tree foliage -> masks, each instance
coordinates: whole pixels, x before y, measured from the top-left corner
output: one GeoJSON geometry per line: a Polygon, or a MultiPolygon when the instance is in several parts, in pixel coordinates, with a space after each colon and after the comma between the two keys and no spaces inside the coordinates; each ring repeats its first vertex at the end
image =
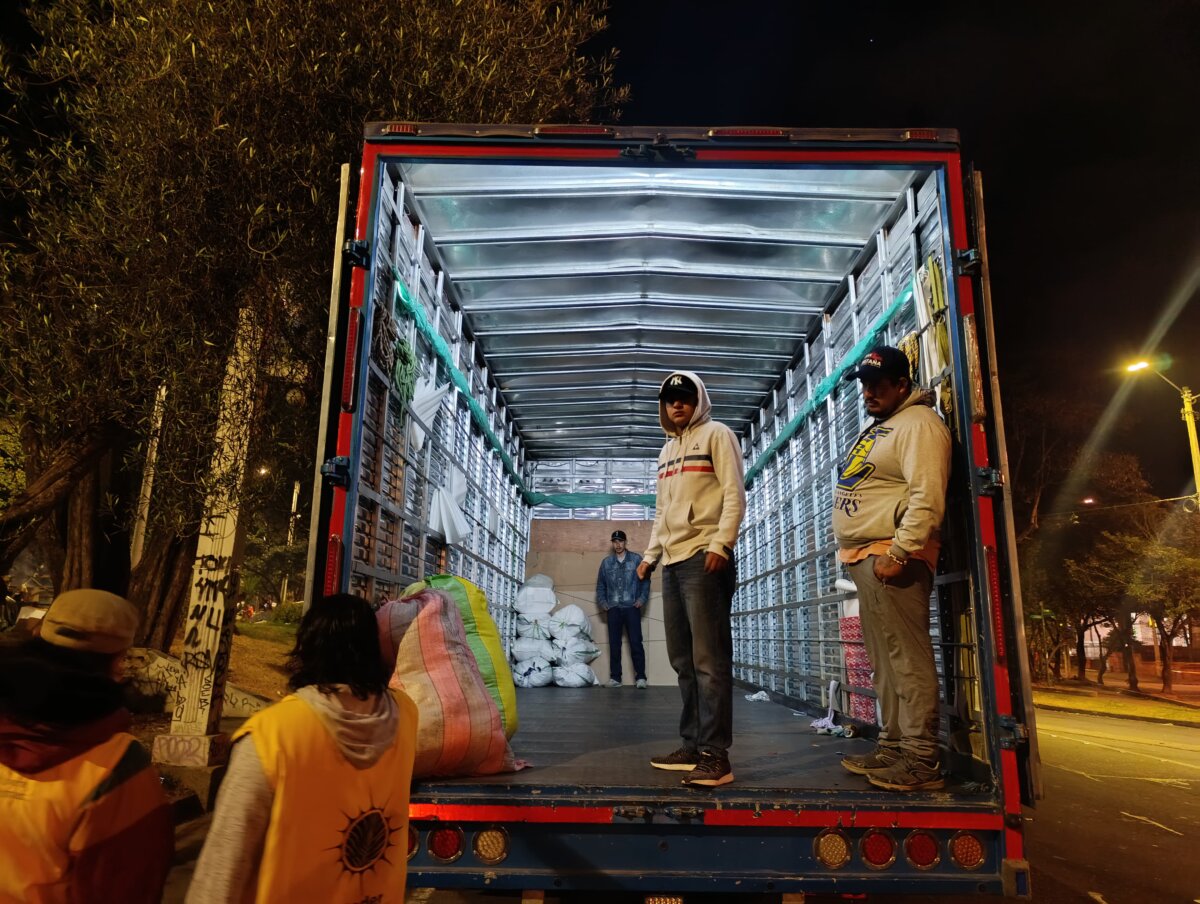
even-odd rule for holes
{"type": "Polygon", "coordinates": [[[258,372],[246,374],[239,399],[249,420],[263,407],[264,382],[282,383],[295,403],[272,414],[272,436],[258,444],[262,455],[281,455],[303,475],[314,443],[339,163],[355,159],[365,121],[374,120],[538,122],[615,118],[627,91],[612,84],[612,53],[589,57],[582,49],[605,28],[602,0],[563,3],[546,0],[364,0],[350,4],[325,0],[55,0],[30,3],[25,12],[33,37],[0,57],[0,79],[12,102],[0,149],[0,190],[10,214],[0,257],[5,329],[0,332],[0,418],[19,432],[26,486],[0,510],[0,574],[29,537],[46,529],[68,559],[60,573],[126,590],[150,607],[155,594],[179,597],[191,561],[187,548],[211,485],[212,436],[222,378],[241,316],[249,316],[260,338],[258,372]],[[150,436],[159,441],[143,575],[121,567],[90,576],[93,562],[110,561],[132,522],[150,436]],[[166,409],[157,435],[153,410],[158,387],[166,387],[166,409]],[[86,562],[71,571],[72,550],[86,562]]]}

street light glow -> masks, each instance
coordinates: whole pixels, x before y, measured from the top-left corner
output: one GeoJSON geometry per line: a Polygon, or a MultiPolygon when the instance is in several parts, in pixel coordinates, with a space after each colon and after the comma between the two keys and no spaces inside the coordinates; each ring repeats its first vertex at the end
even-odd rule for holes
{"type": "Polygon", "coordinates": [[[1147,369],[1150,367],[1149,362],[1142,360],[1128,365],[1126,369],[1129,372],[1134,372],[1147,369]]]}

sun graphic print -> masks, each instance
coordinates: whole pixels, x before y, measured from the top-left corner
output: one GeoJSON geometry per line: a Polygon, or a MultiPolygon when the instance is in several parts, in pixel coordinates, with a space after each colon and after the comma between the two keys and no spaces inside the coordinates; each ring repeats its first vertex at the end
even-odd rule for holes
{"type": "Polygon", "coordinates": [[[338,851],[340,864],[345,874],[362,875],[372,871],[380,864],[392,865],[386,854],[395,844],[391,837],[401,829],[399,824],[394,825],[384,808],[372,805],[355,816],[344,814],[347,822],[340,831],[341,841],[333,847],[338,851]]]}

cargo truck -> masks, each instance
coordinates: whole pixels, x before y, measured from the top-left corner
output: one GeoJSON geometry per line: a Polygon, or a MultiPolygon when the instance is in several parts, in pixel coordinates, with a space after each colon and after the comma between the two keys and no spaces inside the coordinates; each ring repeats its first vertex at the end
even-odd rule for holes
{"type": "Polygon", "coordinates": [[[653,518],[658,384],[674,368],[701,373],[713,400],[713,415],[738,433],[744,454],[748,508],[736,551],[734,783],[714,790],[692,790],[647,761],[677,745],[678,692],[661,667],[647,689],[520,689],[514,750],[533,766],[509,775],[420,782],[413,790],[408,850],[409,887],[517,890],[529,899],[578,889],[731,901],[734,894],[797,902],[807,893],[1030,894],[1021,809],[1038,797],[1038,775],[993,331],[980,177],[962,159],[957,132],[931,129],[850,131],[773,128],[668,128],[591,125],[479,125],[382,122],[367,125],[355,202],[345,177],[334,272],[307,595],[350,590],[378,603],[431,573],[451,572],[482,587],[506,646],[515,636],[517,592],[533,562],[586,606],[585,580],[562,580],[571,568],[595,571],[614,525],[644,537],[653,518]],[[830,518],[836,465],[867,420],[856,383],[839,379],[872,345],[907,338],[920,349],[920,378],[933,389],[956,441],[942,556],[930,604],[941,691],[941,734],[949,780],[944,792],[883,793],[838,767],[841,754],[868,750],[877,719],[852,591],[836,561],[830,518]],[[817,734],[812,716],[831,713],[839,733],[817,734]],[[589,549],[569,549],[571,536],[595,539],[589,549]]]}

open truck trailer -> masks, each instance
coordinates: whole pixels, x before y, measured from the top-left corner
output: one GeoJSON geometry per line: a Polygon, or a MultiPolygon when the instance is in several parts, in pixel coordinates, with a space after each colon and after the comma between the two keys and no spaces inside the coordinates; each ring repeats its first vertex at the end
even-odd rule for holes
{"type": "Polygon", "coordinates": [[[735,719],[732,786],[696,791],[647,761],[677,745],[678,692],[665,680],[647,691],[546,688],[519,690],[515,752],[534,767],[509,775],[419,782],[412,792],[409,887],[632,891],[697,895],[900,892],[1029,894],[1020,809],[1039,793],[992,329],[980,181],[961,161],[956,132],[936,130],[846,132],[778,129],[446,125],[393,122],[368,124],[354,211],[345,184],[336,259],[308,592],[354,591],[376,603],[429,574],[447,571],[481,586],[507,648],[515,636],[517,594],[534,541],[565,531],[564,518],[596,527],[595,569],[610,528],[653,519],[659,381],[677,367],[700,373],[713,400],[713,416],[739,434],[745,458],[748,505],[736,551],[738,585],[733,604],[735,719]],[[851,593],[841,588],[830,519],[836,466],[867,420],[857,384],[840,378],[872,345],[918,335],[922,381],[935,389],[956,442],[942,557],[930,603],[941,690],[941,734],[950,778],[945,791],[891,795],[840,769],[840,755],[868,750],[876,713],[851,593]],[[797,712],[822,714],[830,705],[862,738],[817,735],[797,712]],[[771,702],[742,702],[761,689],[771,702]]]}

